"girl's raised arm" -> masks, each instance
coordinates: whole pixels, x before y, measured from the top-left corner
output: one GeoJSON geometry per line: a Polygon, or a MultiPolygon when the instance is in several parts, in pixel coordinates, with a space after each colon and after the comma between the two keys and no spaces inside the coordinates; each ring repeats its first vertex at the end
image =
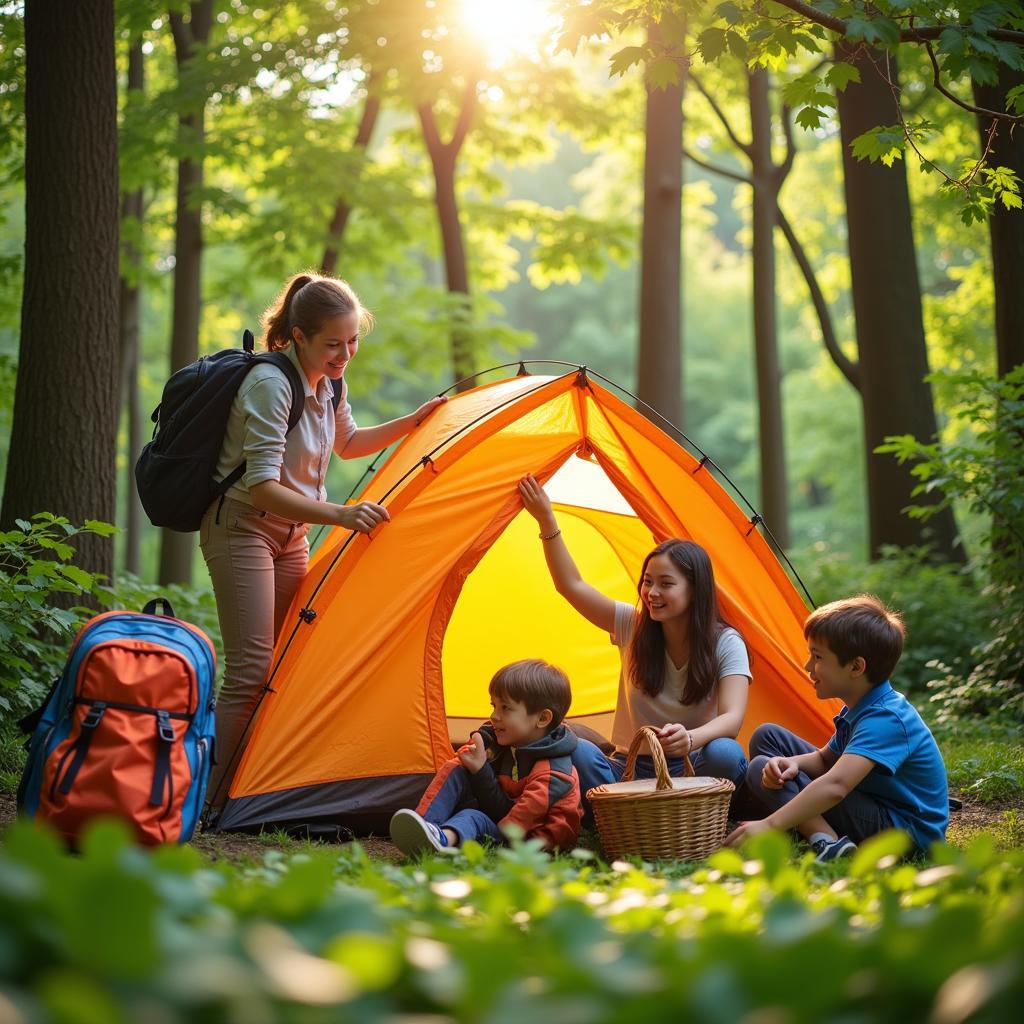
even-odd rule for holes
{"type": "Polygon", "coordinates": [[[614,632],[615,616],[615,602],[583,580],[564,542],[547,494],[532,475],[527,475],[519,483],[518,487],[525,508],[538,522],[548,569],[557,591],[582,615],[597,627],[610,633],[614,632]]]}

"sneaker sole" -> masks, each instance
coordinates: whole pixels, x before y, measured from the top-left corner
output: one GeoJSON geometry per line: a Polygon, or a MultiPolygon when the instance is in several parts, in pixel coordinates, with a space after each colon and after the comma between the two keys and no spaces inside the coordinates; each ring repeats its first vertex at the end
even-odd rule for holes
{"type": "Polygon", "coordinates": [[[455,852],[434,842],[424,828],[420,818],[408,810],[399,810],[392,818],[389,831],[392,841],[404,854],[410,856],[426,851],[443,854],[455,852]]]}

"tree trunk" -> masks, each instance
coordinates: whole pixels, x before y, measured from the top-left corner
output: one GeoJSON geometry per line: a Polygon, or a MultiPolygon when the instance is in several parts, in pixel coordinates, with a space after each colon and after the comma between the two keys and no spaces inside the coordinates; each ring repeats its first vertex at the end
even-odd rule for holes
{"type": "Polygon", "coordinates": [[[772,130],[768,75],[763,68],[747,74],[751,117],[751,178],[753,187],[752,296],[759,425],[761,501],[761,514],[779,545],[785,548],[789,543],[789,517],[775,295],[776,275],[774,232],[777,216],[780,177],[772,156],[771,142],[772,130]]]}
{"type": "Polygon", "coordinates": [[[464,296],[462,311],[455,311],[456,320],[452,328],[452,365],[456,381],[466,381],[458,390],[467,390],[475,385],[475,380],[464,380],[475,372],[475,362],[471,344],[467,335],[465,322],[469,317],[470,294],[467,264],[455,191],[455,178],[454,161],[435,166],[436,203],[442,237],[447,288],[449,292],[464,296]]]}
{"type": "Polygon", "coordinates": [[[870,554],[876,558],[884,545],[909,546],[929,544],[938,556],[952,559],[963,558],[952,513],[945,509],[926,523],[910,518],[901,511],[909,505],[927,503],[928,495],[910,496],[915,483],[907,466],[901,466],[893,456],[874,452],[887,436],[908,433],[923,441],[932,440],[937,429],[930,385],[924,379],[929,372],[905,165],[899,160],[890,167],[853,158],[851,141],[875,126],[898,121],[897,99],[875,66],[890,68],[889,78],[896,83],[898,72],[894,57],[841,42],[836,45],[836,59],[856,65],[862,78],[838,94],[852,287],[859,355],[867,477],[870,554]]]}
{"type": "MultiPolygon", "coordinates": [[[[643,218],[641,246],[637,391],[639,398],[675,425],[684,429],[681,309],[681,212],[682,186],[683,86],[681,82],[662,89],[647,86],[646,97],[643,218]]],[[[656,40],[657,28],[652,23],[648,38],[656,40]]]]}
{"type": "MultiPolygon", "coordinates": [[[[204,102],[199,102],[194,110],[179,115],[179,142],[195,148],[199,155],[194,159],[187,157],[179,160],[176,201],[175,257],[170,363],[171,373],[197,359],[201,300],[202,214],[200,194],[203,184],[204,102]]],[[[212,0],[198,0],[190,5],[191,21],[186,23],[180,14],[170,14],[179,76],[187,69],[197,45],[206,44],[212,23],[212,0]]],[[[166,530],[161,530],[161,545],[158,577],[160,584],[191,582],[194,535],[166,530]]]]}
{"type": "MultiPolygon", "coordinates": [[[[116,482],[118,363],[118,201],[117,93],[112,0],[69,4],[60,0],[33,0],[25,7],[26,103],[26,239],[19,361],[1,521],[5,528],[42,510],[62,514],[77,524],[91,518],[113,523],[116,516],[116,482]]],[[[77,540],[77,563],[89,571],[113,575],[113,545],[110,539],[86,534],[77,540]]]]}
{"type": "MultiPolygon", "coordinates": [[[[1000,377],[1024,362],[1024,212],[1009,210],[997,203],[989,219],[989,228],[993,268],[997,372],[1000,377]]],[[[1024,180],[1024,127],[1001,122],[998,127],[989,157],[990,165],[1009,167],[1024,180]]],[[[1024,85],[1024,73],[1000,64],[999,81],[995,86],[972,83],[976,105],[990,110],[1003,111],[1006,95],[1012,88],[1024,85]]],[[[978,117],[982,148],[987,144],[991,119],[978,117]]]]}
{"type": "MultiPolygon", "coordinates": [[[[134,464],[142,445],[138,374],[141,298],[140,281],[142,256],[136,243],[126,243],[122,257],[129,268],[129,274],[120,278],[120,323],[121,391],[119,408],[124,409],[127,420],[127,455],[124,480],[125,510],[124,569],[138,576],[141,570],[140,560],[142,513],[134,477],[134,464]]],[[[144,64],[142,40],[138,38],[129,48],[127,90],[141,93],[144,87],[144,64]]],[[[122,203],[122,222],[132,221],[141,227],[144,214],[144,196],[141,188],[124,195],[122,203]]]]}
{"type": "Polygon", "coordinates": [[[461,297],[460,309],[455,310],[451,333],[452,364],[458,392],[475,387],[475,380],[471,379],[475,369],[473,346],[468,329],[471,314],[468,269],[455,188],[456,161],[474,112],[476,81],[472,78],[466,89],[457,126],[451,140],[445,144],[439,137],[432,109],[427,103],[417,109],[431,162],[435,183],[435,202],[440,227],[448,293],[461,297]]]}
{"type": "MultiPolygon", "coordinates": [[[[332,219],[328,229],[328,240],[321,263],[321,273],[327,275],[335,274],[341,244],[351,209],[350,202],[343,196],[338,199],[332,219]]],[[[380,110],[380,101],[379,96],[368,94],[354,143],[354,148],[366,151],[380,110]]],[[[374,87],[371,80],[367,88],[374,87]]]]}

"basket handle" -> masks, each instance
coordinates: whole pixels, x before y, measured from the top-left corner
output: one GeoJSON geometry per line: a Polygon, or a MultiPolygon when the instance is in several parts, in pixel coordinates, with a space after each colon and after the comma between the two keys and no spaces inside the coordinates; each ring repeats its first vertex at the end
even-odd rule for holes
{"type": "MultiPolygon", "coordinates": [[[[639,729],[634,736],[628,751],[626,766],[621,781],[633,781],[636,761],[642,743],[646,740],[653,759],[658,790],[672,789],[672,785],[665,756],[655,730],[651,727],[646,726],[639,729]]],[[[695,773],[688,754],[684,756],[685,775],[693,777],[695,773]]]]}

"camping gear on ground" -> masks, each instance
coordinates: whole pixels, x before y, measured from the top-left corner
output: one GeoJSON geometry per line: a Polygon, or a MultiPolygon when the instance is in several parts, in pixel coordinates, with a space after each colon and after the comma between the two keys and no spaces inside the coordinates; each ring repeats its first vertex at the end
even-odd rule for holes
{"type": "Polygon", "coordinates": [[[753,678],[741,744],[762,721],[778,722],[817,743],[826,741],[841,703],[817,700],[803,668],[807,653],[802,627],[807,608],[761,532],[759,515],[744,512],[725,489],[719,469],[698,448],[689,450],[601,384],[595,372],[576,366],[558,376],[516,375],[452,396],[401,442],[355,498],[383,503],[392,518],[369,536],[334,527],[316,550],[279,637],[270,678],[217,827],[244,830],[293,822],[335,821],[355,830],[384,832],[394,810],[414,806],[434,774],[452,754],[451,737],[464,737],[489,716],[488,682],[498,667],[520,658],[544,658],[566,670],[574,689],[570,716],[608,736],[618,691],[619,657],[608,636],[575,612],[552,586],[534,521],[523,508],[516,483],[530,472],[545,486],[572,554],[588,582],[614,599],[637,602],[636,579],[645,555],[659,542],[674,535],[701,543],[713,560],[722,610],[747,642],[753,678]]]}
{"type": "Polygon", "coordinates": [[[609,860],[635,855],[646,860],[665,859],[700,860],[721,847],[727,832],[727,816],[729,803],[736,786],[729,780],[695,776],[690,757],[684,756],[686,778],[670,778],[665,756],[654,729],[645,726],[636,732],[629,749],[626,767],[621,781],[592,788],[588,794],[604,853],[609,860]],[[654,779],[633,779],[636,761],[641,745],[646,741],[650,749],[656,774],[654,779]]]}
{"type": "MultiPolygon", "coordinates": [[[[305,385],[297,368],[285,352],[254,352],[254,334],[244,331],[242,349],[227,349],[202,357],[175,372],[165,384],[162,397],[151,418],[155,424],[153,439],[144,446],[135,467],[137,490],[145,512],[153,525],[183,532],[198,531],[203,514],[213,500],[222,495],[241,478],[247,468],[244,461],[220,482],[214,480],[231,407],[236,393],[248,372],[260,363],[277,366],[288,379],[293,394],[287,429],[291,432],[301,417],[305,400],[305,385]]],[[[342,382],[332,382],[334,409],[338,408],[343,392],[342,382]]]]}
{"type": "Polygon", "coordinates": [[[73,844],[90,819],[109,814],[130,822],[140,843],[185,842],[191,838],[202,806],[213,753],[215,652],[207,635],[199,628],[174,617],[170,603],[160,597],[148,603],[141,612],[111,611],[95,616],[82,627],[72,645],[64,669],[41,708],[22,722],[23,729],[33,733],[17,797],[23,814],[48,823],[73,844]],[[161,603],[165,614],[156,614],[161,603]]]}

